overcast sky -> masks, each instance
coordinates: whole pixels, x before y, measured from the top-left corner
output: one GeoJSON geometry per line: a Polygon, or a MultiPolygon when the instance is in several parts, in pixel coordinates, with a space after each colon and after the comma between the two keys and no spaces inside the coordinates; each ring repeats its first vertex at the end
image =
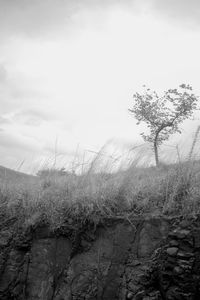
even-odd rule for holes
{"type": "MultiPolygon", "coordinates": [[[[77,151],[81,153],[86,150],[98,151],[102,145],[111,140],[113,144],[123,148],[132,144],[140,144],[144,142],[139,134],[143,128],[139,126],[127,110],[132,106],[132,94],[140,90],[143,84],[160,92],[169,88],[175,88],[182,83],[188,83],[192,85],[195,93],[200,95],[200,2],[195,0],[62,0],[0,0],[0,165],[17,169],[21,164],[21,171],[32,172],[56,153],[63,155],[63,163],[72,159],[77,151]]],[[[197,114],[197,121],[186,122],[182,135],[169,140],[169,145],[182,144],[187,138],[187,146],[191,142],[189,138],[194,132],[199,122],[197,114]]]]}

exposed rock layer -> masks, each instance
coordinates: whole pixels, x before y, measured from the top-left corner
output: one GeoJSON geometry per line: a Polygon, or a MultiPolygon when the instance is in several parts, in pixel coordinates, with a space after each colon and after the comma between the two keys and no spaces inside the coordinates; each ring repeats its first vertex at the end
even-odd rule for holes
{"type": "Polygon", "coordinates": [[[80,230],[72,230],[69,224],[53,233],[48,226],[44,225],[24,230],[11,223],[1,224],[0,231],[0,300],[45,300],[118,299],[122,300],[129,299],[141,300],[172,299],[200,299],[200,222],[198,218],[187,221],[181,221],[181,219],[147,218],[140,221],[133,219],[125,219],[107,220],[96,227],[88,225],[80,230]]]}

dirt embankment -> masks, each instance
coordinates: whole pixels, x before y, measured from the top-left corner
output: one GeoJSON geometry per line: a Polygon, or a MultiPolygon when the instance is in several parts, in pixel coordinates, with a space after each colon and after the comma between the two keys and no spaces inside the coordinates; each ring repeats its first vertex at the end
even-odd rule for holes
{"type": "Polygon", "coordinates": [[[9,220],[0,225],[0,300],[37,300],[108,299],[106,300],[117,299],[123,300],[128,299],[140,300],[171,299],[200,299],[200,219],[196,218],[186,221],[179,218],[149,218],[137,219],[108,219],[96,226],[89,224],[75,229],[68,223],[54,232],[46,224],[39,224],[26,230],[16,225],[15,220],[9,220]]]}

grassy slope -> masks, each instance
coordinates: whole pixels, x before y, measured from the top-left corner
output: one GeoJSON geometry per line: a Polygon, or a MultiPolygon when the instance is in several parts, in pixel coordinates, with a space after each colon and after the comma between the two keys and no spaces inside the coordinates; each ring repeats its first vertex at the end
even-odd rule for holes
{"type": "Polygon", "coordinates": [[[51,224],[55,228],[60,226],[69,220],[83,223],[87,221],[98,223],[102,218],[110,216],[121,216],[126,218],[130,215],[154,214],[171,214],[169,215],[184,214],[186,215],[199,213],[200,209],[200,190],[199,186],[200,178],[200,161],[189,161],[187,162],[166,166],[146,168],[140,168],[133,165],[129,167],[126,171],[119,171],[112,174],[100,173],[96,173],[91,170],[81,175],[69,174],[60,177],[56,172],[51,171],[44,177],[39,179],[32,176],[25,176],[17,173],[7,172],[13,178],[9,181],[7,176],[0,183],[0,213],[3,218],[9,218],[16,217],[25,224],[33,224],[43,219],[51,224]]]}
{"type": "Polygon", "coordinates": [[[17,171],[1,166],[0,167],[0,180],[3,181],[8,180],[6,181],[11,181],[15,180],[13,181],[27,180],[35,178],[35,176],[26,174],[21,172],[17,171]]]}

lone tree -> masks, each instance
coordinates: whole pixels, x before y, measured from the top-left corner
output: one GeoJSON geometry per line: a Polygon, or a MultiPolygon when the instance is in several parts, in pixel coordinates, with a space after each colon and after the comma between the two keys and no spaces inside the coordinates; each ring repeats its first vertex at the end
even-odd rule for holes
{"type": "Polygon", "coordinates": [[[156,166],[160,165],[159,164],[159,160],[158,149],[162,142],[169,139],[169,136],[176,132],[182,133],[178,125],[184,121],[184,120],[190,118],[197,107],[198,96],[196,96],[192,93],[192,89],[191,85],[181,84],[178,89],[170,89],[164,92],[163,96],[159,96],[156,92],[146,88],[143,94],[136,93],[133,95],[134,103],[133,108],[128,110],[136,116],[134,117],[138,120],[137,125],[142,121],[146,123],[149,130],[149,134],[141,133],[141,135],[145,141],[152,143],[155,155],[156,166]]]}

